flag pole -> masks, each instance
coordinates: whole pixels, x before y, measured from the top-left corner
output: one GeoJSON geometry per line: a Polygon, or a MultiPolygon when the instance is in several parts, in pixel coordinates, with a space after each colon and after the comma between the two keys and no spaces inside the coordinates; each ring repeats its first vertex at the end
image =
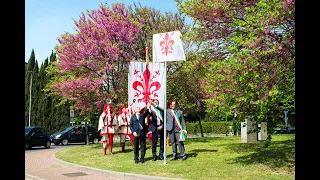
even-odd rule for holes
{"type": "Polygon", "coordinates": [[[149,62],[148,55],[148,47],[146,43],[146,49],[145,47],[146,53],[146,65],[147,67],[149,62]]]}
{"type": "Polygon", "coordinates": [[[167,136],[166,129],[166,112],[167,106],[166,108],[167,103],[165,102],[167,102],[166,98],[167,94],[167,61],[165,61],[165,68],[164,66],[165,72],[165,79],[164,94],[164,115],[163,113],[164,119],[164,125],[163,123],[164,127],[164,164],[166,164],[166,134],[167,136]]]}

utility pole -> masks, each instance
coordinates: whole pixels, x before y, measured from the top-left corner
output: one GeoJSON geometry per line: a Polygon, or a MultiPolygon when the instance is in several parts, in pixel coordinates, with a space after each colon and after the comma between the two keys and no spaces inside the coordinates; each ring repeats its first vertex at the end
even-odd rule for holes
{"type": "Polygon", "coordinates": [[[31,114],[31,107],[32,93],[32,72],[34,71],[27,71],[27,73],[31,72],[30,85],[30,95],[29,99],[30,97],[29,102],[29,124],[28,124],[30,128],[31,114]]]}

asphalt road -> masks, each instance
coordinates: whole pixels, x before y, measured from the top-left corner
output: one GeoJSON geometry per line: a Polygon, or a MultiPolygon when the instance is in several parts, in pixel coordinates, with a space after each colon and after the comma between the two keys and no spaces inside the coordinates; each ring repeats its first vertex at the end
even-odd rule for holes
{"type": "MultiPolygon", "coordinates": [[[[52,143],[50,148],[48,149],[56,149],[63,148],[67,147],[74,146],[84,145],[84,143],[73,143],[66,145],[68,146],[59,145],[55,145],[52,143]]],[[[42,146],[36,146],[34,147],[33,148],[29,150],[25,150],[25,154],[30,153],[31,153],[39,151],[48,150],[46,149],[42,146]]]]}

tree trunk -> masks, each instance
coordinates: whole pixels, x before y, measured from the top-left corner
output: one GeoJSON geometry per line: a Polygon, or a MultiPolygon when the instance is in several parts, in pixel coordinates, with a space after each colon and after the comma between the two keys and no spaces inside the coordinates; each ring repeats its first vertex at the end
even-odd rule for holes
{"type": "Polygon", "coordinates": [[[89,145],[89,139],[88,128],[88,124],[86,120],[85,124],[86,122],[86,145],[89,145]]]}
{"type": "Polygon", "coordinates": [[[199,123],[201,135],[201,137],[204,137],[203,132],[203,131],[201,123],[201,116],[199,114],[199,123]]]}

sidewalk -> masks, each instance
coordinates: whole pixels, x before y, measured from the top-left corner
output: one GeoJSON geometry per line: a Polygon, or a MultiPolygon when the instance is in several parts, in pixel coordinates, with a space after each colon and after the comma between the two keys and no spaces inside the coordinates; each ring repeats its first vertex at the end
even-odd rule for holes
{"type": "Polygon", "coordinates": [[[68,180],[72,179],[87,180],[148,180],[152,179],[157,180],[180,180],[176,178],[168,178],[136,174],[128,173],[117,172],[105,170],[74,164],[60,160],[55,157],[55,153],[62,149],[50,149],[48,150],[38,151],[36,152],[25,154],[25,171],[26,179],[33,180],[68,180]]]}

